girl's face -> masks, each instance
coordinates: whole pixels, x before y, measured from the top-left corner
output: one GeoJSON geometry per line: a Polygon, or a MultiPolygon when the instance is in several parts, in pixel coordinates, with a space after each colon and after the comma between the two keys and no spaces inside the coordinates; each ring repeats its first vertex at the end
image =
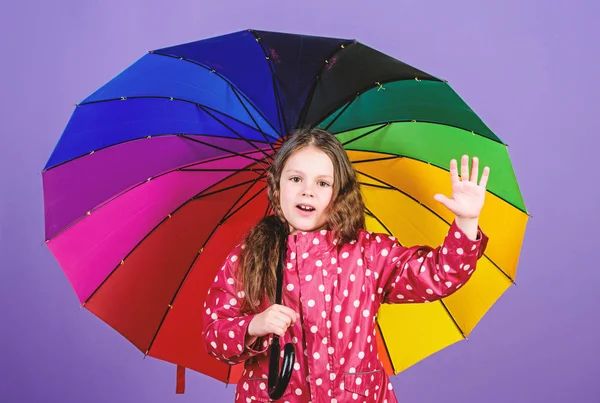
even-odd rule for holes
{"type": "Polygon", "coordinates": [[[333,192],[334,169],[332,161],[327,154],[312,146],[308,146],[297,151],[290,156],[283,168],[280,180],[280,205],[285,218],[289,224],[291,234],[301,231],[312,231],[324,227],[327,222],[325,211],[331,200],[333,192]]]}

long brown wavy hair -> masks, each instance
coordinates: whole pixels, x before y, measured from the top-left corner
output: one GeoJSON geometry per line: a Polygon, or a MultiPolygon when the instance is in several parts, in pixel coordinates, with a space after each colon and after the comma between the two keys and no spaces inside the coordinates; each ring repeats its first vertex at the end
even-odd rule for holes
{"type": "Polygon", "coordinates": [[[263,218],[246,235],[242,252],[239,261],[238,284],[245,294],[243,308],[247,312],[256,312],[266,297],[272,305],[275,301],[277,264],[280,258],[280,251],[289,234],[289,226],[283,214],[280,204],[280,180],[283,168],[291,155],[303,148],[313,146],[328,155],[333,164],[334,170],[333,193],[331,201],[325,212],[327,219],[326,227],[333,232],[339,246],[357,238],[359,230],[365,228],[364,204],[355,171],[342,144],[335,136],[324,130],[314,128],[297,131],[291,134],[278,151],[269,169],[267,178],[268,196],[274,214],[263,218]]]}

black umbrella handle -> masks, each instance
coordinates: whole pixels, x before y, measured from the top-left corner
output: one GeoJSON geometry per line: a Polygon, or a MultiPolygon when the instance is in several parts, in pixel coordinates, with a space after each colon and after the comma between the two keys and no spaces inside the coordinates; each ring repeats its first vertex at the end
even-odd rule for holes
{"type": "MultiPolygon", "coordinates": [[[[272,344],[270,350],[270,360],[268,381],[269,391],[269,398],[276,400],[281,398],[287,387],[290,381],[295,361],[295,349],[293,343],[289,343],[285,344],[283,362],[281,368],[281,372],[279,372],[280,350],[279,336],[274,334],[272,344]]],[[[283,277],[283,266],[287,251],[286,248],[286,237],[282,237],[281,242],[280,253],[277,270],[276,304],[281,304],[282,299],[283,277]]]]}

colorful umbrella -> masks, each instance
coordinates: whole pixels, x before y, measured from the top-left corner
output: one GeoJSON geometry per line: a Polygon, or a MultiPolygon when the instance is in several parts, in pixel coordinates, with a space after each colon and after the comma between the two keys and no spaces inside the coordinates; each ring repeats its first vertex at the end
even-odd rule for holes
{"type": "Polygon", "coordinates": [[[83,306],[119,332],[145,354],[197,371],[226,382],[236,382],[241,372],[240,366],[230,367],[207,356],[201,341],[203,298],[228,252],[254,223],[269,212],[266,191],[265,170],[286,134],[298,127],[323,127],[341,139],[361,179],[369,230],[391,233],[403,244],[439,244],[448,229],[453,216],[432,198],[436,192],[451,194],[447,163],[463,154],[476,155],[492,170],[480,225],[491,239],[472,279],[453,295],[431,304],[383,305],[377,319],[380,356],[390,374],[395,374],[448,345],[465,338],[491,306],[513,282],[528,216],[505,145],[451,89],[448,83],[353,40],[337,39],[249,30],[149,52],[78,105],[43,171],[46,243],[64,271],[83,306]]]}

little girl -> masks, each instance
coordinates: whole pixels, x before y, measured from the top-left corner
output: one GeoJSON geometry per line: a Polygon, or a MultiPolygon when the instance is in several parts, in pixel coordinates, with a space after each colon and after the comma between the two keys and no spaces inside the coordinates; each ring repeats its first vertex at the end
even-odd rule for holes
{"type": "Polygon", "coordinates": [[[342,145],[336,137],[322,130],[314,129],[295,133],[281,146],[268,173],[268,196],[275,215],[262,219],[227,258],[207,295],[204,317],[204,338],[207,350],[219,360],[233,365],[245,361],[245,369],[236,389],[235,402],[271,401],[268,394],[269,348],[273,334],[279,335],[283,344],[292,342],[295,346],[296,360],[289,385],[279,401],[292,403],[397,402],[392,387],[378,356],[375,334],[375,318],[381,303],[422,303],[436,300],[451,294],[468,281],[488,241],[478,226],[478,217],[483,205],[489,169],[485,167],[478,185],[478,161],[474,157],[470,176],[468,170],[469,157],[462,156],[460,177],[455,159],[449,164],[453,191],[452,199],[439,194],[434,197],[456,215],[442,245],[437,248],[426,246],[403,247],[393,236],[365,231],[364,206],[355,172],[342,145]],[[282,304],[275,304],[276,272],[281,242],[287,242],[284,270],[282,304]]]}

